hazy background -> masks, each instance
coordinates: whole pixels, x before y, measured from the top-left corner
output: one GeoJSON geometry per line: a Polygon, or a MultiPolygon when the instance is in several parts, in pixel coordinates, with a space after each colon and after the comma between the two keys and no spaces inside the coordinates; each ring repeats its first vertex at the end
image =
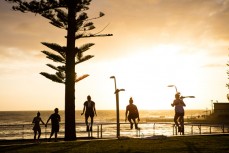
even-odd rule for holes
{"type": "MultiPolygon", "coordinates": [[[[183,95],[192,95],[197,97],[194,99],[189,99],[185,100],[187,106],[186,109],[211,109],[211,101],[227,102],[226,95],[229,91],[226,87],[227,79],[227,70],[229,35],[229,0],[223,0],[112,0],[94,0],[90,6],[89,17],[94,17],[98,15],[100,11],[105,12],[105,17],[95,21],[96,30],[93,32],[97,32],[108,26],[102,33],[112,33],[114,37],[105,37],[85,39],[75,42],[78,46],[89,42],[97,44],[85,53],[96,56],[92,59],[77,66],[76,69],[78,75],[89,74],[89,77],[76,84],[76,109],[82,109],[87,96],[91,94],[92,100],[96,101],[96,109],[115,109],[114,80],[109,77],[115,74],[117,81],[118,88],[124,88],[126,92],[120,92],[120,109],[125,109],[131,95],[136,105],[141,109],[172,109],[170,104],[174,98],[175,88],[168,88],[167,85],[174,84],[183,95]]],[[[45,50],[51,51],[39,42],[51,42],[66,46],[66,31],[57,28],[48,23],[49,21],[37,15],[12,11],[11,5],[2,0],[0,0],[0,105],[0,111],[9,110],[51,110],[55,108],[64,109],[64,85],[52,82],[38,73],[43,72],[54,73],[54,71],[46,66],[47,63],[56,64],[46,58],[40,51],[45,50]]]]}

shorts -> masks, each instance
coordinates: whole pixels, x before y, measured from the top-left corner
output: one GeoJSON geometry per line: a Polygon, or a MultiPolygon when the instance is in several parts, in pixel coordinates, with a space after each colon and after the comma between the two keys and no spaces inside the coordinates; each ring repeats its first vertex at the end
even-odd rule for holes
{"type": "Polygon", "coordinates": [[[33,128],[34,132],[38,132],[41,133],[41,129],[40,126],[34,126],[33,128]]]}
{"type": "Polygon", "coordinates": [[[59,132],[59,125],[52,125],[52,132],[59,132]]]}

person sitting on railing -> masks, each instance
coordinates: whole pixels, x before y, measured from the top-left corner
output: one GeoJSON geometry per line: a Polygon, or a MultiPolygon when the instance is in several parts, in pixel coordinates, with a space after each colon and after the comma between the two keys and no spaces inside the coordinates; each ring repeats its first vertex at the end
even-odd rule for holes
{"type": "Polygon", "coordinates": [[[126,106],[125,120],[126,122],[127,118],[130,123],[130,128],[133,129],[133,123],[134,121],[135,127],[135,129],[138,129],[138,125],[137,124],[136,119],[138,119],[138,123],[140,121],[139,114],[137,106],[133,104],[133,100],[131,96],[129,100],[129,105],[126,106]],[[132,121],[133,119],[133,122],[132,121]]]}

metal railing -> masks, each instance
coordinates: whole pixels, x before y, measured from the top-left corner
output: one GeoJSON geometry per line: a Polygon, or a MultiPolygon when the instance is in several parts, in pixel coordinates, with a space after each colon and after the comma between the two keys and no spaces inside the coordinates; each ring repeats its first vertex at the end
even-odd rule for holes
{"type": "MultiPolygon", "coordinates": [[[[134,138],[139,137],[143,138],[158,135],[162,135],[169,136],[178,135],[176,127],[172,122],[147,122],[143,123],[139,123],[139,129],[130,129],[130,123],[120,123],[120,137],[132,137],[134,138]]],[[[116,132],[117,123],[94,123],[93,127],[93,131],[87,133],[85,123],[76,123],[76,136],[80,138],[81,137],[105,138],[116,138],[116,132]]],[[[34,134],[32,129],[34,125],[30,124],[17,124],[15,125],[0,125],[0,140],[9,139],[33,139],[34,134]]],[[[210,134],[214,134],[229,133],[229,124],[218,124],[198,123],[194,124],[190,123],[185,123],[185,130],[184,135],[195,135],[210,134]]],[[[49,123],[48,127],[41,125],[42,134],[40,138],[43,139],[49,138],[51,130],[51,126],[49,123]]],[[[60,130],[58,134],[58,138],[64,138],[64,123],[60,123],[60,130]]]]}

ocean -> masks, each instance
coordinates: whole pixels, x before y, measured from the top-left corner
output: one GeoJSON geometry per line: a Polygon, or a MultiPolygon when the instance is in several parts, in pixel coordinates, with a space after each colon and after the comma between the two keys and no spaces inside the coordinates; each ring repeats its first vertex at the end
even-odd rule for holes
{"type": "MultiPolygon", "coordinates": [[[[120,109],[120,136],[137,137],[146,137],[156,135],[160,135],[171,136],[174,134],[173,127],[173,122],[174,110],[140,110],[139,112],[141,121],[139,123],[140,130],[130,130],[130,126],[128,122],[125,122],[125,111],[120,109]]],[[[0,140],[9,139],[33,139],[33,133],[32,126],[33,128],[32,120],[36,115],[38,111],[0,111],[0,140]]],[[[97,110],[97,116],[94,117],[93,131],[91,136],[101,138],[115,138],[117,130],[116,121],[116,110],[97,110]]],[[[88,137],[90,133],[86,132],[86,127],[84,121],[84,116],[85,115],[81,116],[82,110],[77,110],[75,114],[76,120],[76,137],[88,137]]],[[[185,110],[185,120],[189,118],[205,115],[205,110],[185,110]]],[[[219,126],[209,128],[208,126],[202,126],[201,132],[202,134],[212,132],[220,132],[222,128],[219,126]]],[[[65,123],[64,111],[59,110],[59,113],[61,117],[60,131],[57,137],[64,137],[64,121],[65,123]]],[[[186,134],[200,134],[200,130],[199,126],[192,126],[188,127],[184,130],[186,134]]],[[[42,133],[41,138],[48,138],[50,133],[51,128],[50,124],[46,129],[44,125],[41,125],[42,133]]],[[[54,111],[40,111],[42,120],[46,123],[47,120],[54,111]]]]}

